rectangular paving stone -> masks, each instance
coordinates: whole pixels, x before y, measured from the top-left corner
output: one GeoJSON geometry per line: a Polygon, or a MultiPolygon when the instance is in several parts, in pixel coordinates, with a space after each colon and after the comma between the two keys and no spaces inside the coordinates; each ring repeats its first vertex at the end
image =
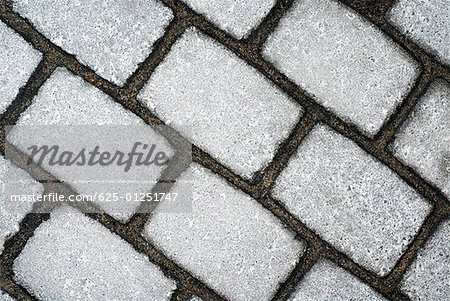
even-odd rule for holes
{"type": "Polygon", "coordinates": [[[19,230],[19,224],[26,214],[31,211],[33,203],[29,202],[13,202],[9,199],[13,195],[40,195],[43,193],[44,189],[43,185],[35,181],[24,171],[16,167],[9,161],[0,156],[0,255],[4,249],[4,241],[19,230]],[[22,182],[11,183],[13,179],[22,180],[22,182]]]}
{"type": "Polygon", "coordinates": [[[199,13],[204,14],[209,19],[215,23],[224,30],[228,31],[236,37],[241,38],[248,34],[252,28],[256,27],[275,4],[275,0],[261,0],[257,1],[235,0],[211,0],[207,1],[199,0],[184,0],[187,4],[199,13]]]}
{"type": "Polygon", "coordinates": [[[0,106],[0,114],[4,112],[17,95],[20,87],[24,86],[32,73],[37,66],[42,57],[41,53],[34,49],[16,33],[0,20],[0,106]]]}
{"type": "Polygon", "coordinates": [[[300,117],[302,109],[254,69],[215,41],[191,28],[176,42],[168,56],[157,69],[139,95],[142,101],[170,126],[174,127],[193,142],[207,151],[214,157],[249,179],[257,171],[265,167],[272,158],[279,143],[287,137],[300,117]]]}
{"type": "Polygon", "coordinates": [[[431,53],[435,55],[446,64],[450,64],[450,0],[444,0],[426,1],[420,0],[400,0],[395,2],[394,6],[388,14],[389,20],[405,35],[411,38],[431,53]]]}
{"type": "Polygon", "coordinates": [[[427,91],[417,105],[409,118],[403,125],[397,134],[395,139],[391,146],[392,150],[397,157],[415,169],[427,179],[437,186],[450,198],[450,85],[443,80],[437,80],[431,84],[427,91]]]}
{"type": "Polygon", "coordinates": [[[133,247],[111,232],[100,224],[69,207],[63,206],[52,212],[50,219],[39,226],[15,262],[13,268],[16,280],[38,298],[42,300],[164,300],[170,300],[170,295],[176,287],[175,282],[165,277],[161,270],[149,262],[147,257],[136,252],[133,247]]]}
{"type": "Polygon", "coordinates": [[[289,210],[319,235],[361,265],[381,275],[386,275],[395,264],[430,210],[430,206],[410,187],[388,168],[371,157],[350,140],[342,136],[323,125],[319,125],[308,135],[279,177],[273,190],[273,195],[284,203],[289,210]]]}
{"type": "Polygon", "coordinates": [[[41,0],[37,6],[35,1],[20,0],[13,2],[14,10],[31,21],[36,28],[54,43],[61,47],[68,52],[76,55],[81,62],[90,66],[100,75],[118,84],[123,84],[137,67],[138,63],[142,62],[150,53],[154,42],[163,35],[165,27],[169,24],[172,17],[171,11],[156,0],[130,0],[126,1],[102,0],[84,1],[60,0],[41,0]]]}
{"type": "MultiPolygon", "coordinates": [[[[193,209],[191,213],[177,214],[166,214],[158,213],[152,216],[146,227],[145,235],[169,256],[220,293],[233,300],[269,300],[276,290],[279,283],[285,280],[301,256],[304,247],[303,243],[294,238],[294,234],[284,229],[277,219],[250,197],[230,186],[218,176],[198,165],[194,165],[190,168],[192,173],[182,175],[181,182],[186,181],[188,176],[192,174],[193,188],[193,209]]],[[[180,192],[180,186],[176,183],[173,192],[180,192]]]]}
{"type": "Polygon", "coordinates": [[[406,273],[402,282],[403,288],[411,298],[413,300],[448,300],[450,293],[450,251],[448,243],[450,240],[450,223],[448,221],[441,225],[427,243],[423,249],[419,250],[417,257],[406,273]]]}
{"type": "Polygon", "coordinates": [[[333,0],[301,0],[295,2],[294,6],[281,21],[274,33],[270,36],[263,50],[264,56],[302,88],[312,95],[314,99],[343,118],[355,124],[369,135],[374,135],[388,116],[392,112],[409,90],[418,74],[418,65],[397,45],[390,40],[380,31],[349,9],[333,0]]]}
{"type": "Polygon", "coordinates": [[[144,122],[131,112],[125,109],[106,94],[64,68],[57,68],[40,89],[31,106],[26,111],[22,113],[17,124],[24,125],[111,125],[115,124],[130,125],[138,125],[144,122]]]}
{"type": "MultiPolygon", "coordinates": [[[[164,138],[144,123],[141,119],[115,102],[110,97],[63,68],[58,68],[41,88],[33,103],[21,116],[16,125],[25,127],[13,128],[8,137],[12,143],[18,146],[23,145],[23,137],[28,137],[27,126],[37,125],[70,126],[88,125],[97,126],[120,125],[127,126],[131,129],[135,126],[140,126],[138,130],[149,128],[144,134],[148,135],[148,139],[167,154],[173,153],[170,146],[164,138]]],[[[97,204],[108,213],[119,219],[126,221],[136,210],[140,202],[125,202],[126,193],[149,193],[155,183],[130,183],[127,191],[123,191],[124,185],[119,185],[105,183],[103,188],[94,186],[90,183],[79,181],[75,183],[68,181],[77,177],[71,174],[63,167],[57,165],[53,166],[46,164],[45,168],[61,180],[66,181],[79,193],[92,196],[96,193],[116,193],[124,198],[116,202],[101,202],[97,198],[97,204]]],[[[124,178],[114,178],[110,180],[141,180],[142,178],[133,175],[134,171],[142,173],[146,180],[156,182],[166,166],[152,167],[155,172],[151,173],[133,166],[133,170],[118,175],[124,178]]],[[[121,134],[117,133],[117,148],[122,151],[132,150],[123,148],[128,142],[122,139],[121,134]]],[[[81,174],[78,176],[88,175],[83,180],[89,179],[89,172],[99,171],[86,166],[86,169],[75,170],[81,174]]],[[[141,142],[142,135],[137,133],[129,139],[133,142],[141,142]]],[[[106,180],[107,175],[99,179],[106,180]]]]}
{"type": "Polygon", "coordinates": [[[294,301],[314,301],[312,300],[329,301],[346,300],[377,301],[388,300],[373,290],[354,276],[343,269],[326,260],[321,260],[317,263],[316,263],[300,282],[295,292],[289,300],[294,301]]]}

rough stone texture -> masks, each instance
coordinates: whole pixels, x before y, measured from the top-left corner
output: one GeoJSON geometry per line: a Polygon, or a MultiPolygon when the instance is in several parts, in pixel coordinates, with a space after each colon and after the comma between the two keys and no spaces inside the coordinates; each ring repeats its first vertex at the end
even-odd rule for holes
{"type": "Polygon", "coordinates": [[[218,43],[194,30],[190,30],[178,40],[166,59],[157,69],[139,96],[158,115],[169,125],[173,127],[192,140],[196,144],[205,149],[222,162],[246,177],[251,177],[253,173],[261,169],[271,160],[280,141],[288,136],[301,114],[301,108],[252,68],[218,43]],[[186,129],[192,129],[192,133],[186,129]]]}
{"type": "Polygon", "coordinates": [[[39,5],[35,6],[35,1],[23,0],[13,1],[14,10],[30,20],[36,28],[53,42],[67,51],[76,55],[81,62],[90,66],[100,75],[119,84],[123,84],[128,76],[136,69],[138,64],[146,58],[151,51],[153,43],[162,35],[172,16],[171,11],[156,0],[131,0],[125,1],[103,0],[83,1],[61,0],[47,0],[39,1],[39,5]]]}
{"type": "Polygon", "coordinates": [[[450,295],[450,250],[448,246],[450,239],[450,222],[447,221],[439,227],[437,231],[422,250],[420,250],[416,259],[407,272],[403,280],[403,287],[412,300],[447,300],[450,295]]]}
{"type": "MultiPolygon", "coordinates": [[[[151,218],[146,227],[146,236],[176,261],[180,263],[219,292],[234,300],[268,300],[277,288],[278,283],[283,281],[299,259],[303,249],[303,243],[294,239],[294,235],[283,228],[280,223],[254,200],[230,186],[222,179],[200,166],[194,165],[191,169],[193,180],[193,212],[186,214],[157,214],[151,218]]],[[[177,193],[178,189],[176,185],[173,190],[177,193]]]]}
{"type": "MultiPolygon", "coordinates": [[[[17,124],[22,126],[29,125],[71,125],[75,126],[80,125],[104,126],[109,125],[144,126],[145,124],[139,117],[126,110],[107,95],[82,80],[65,69],[59,67],[41,88],[33,103],[21,116],[17,124]]],[[[118,202],[105,202],[99,203],[104,210],[119,219],[126,220],[133,214],[140,203],[120,201],[118,202]]],[[[77,192],[85,194],[92,195],[96,192],[113,192],[117,189],[122,189],[122,186],[118,187],[104,186],[106,190],[93,191],[90,183],[77,182],[73,186],[77,192]]],[[[66,177],[66,171],[63,167],[55,166],[44,166],[51,172],[63,180],[73,179],[71,174],[66,177]]],[[[143,193],[149,192],[154,185],[146,183],[137,183],[130,188],[132,192],[143,193]]],[[[20,141],[20,129],[17,133],[13,130],[8,137],[12,141],[20,141]]],[[[156,173],[151,175],[144,173],[148,180],[157,180],[160,174],[156,173]]],[[[160,135],[154,132],[154,143],[159,144],[160,135]]],[[[80,174],[86,174],[86,170],[82,169],[80,174]]],[[[121,141],[119,145],[125,145],[125,141],[121,141]]],[[[125,194],[120,190],[116,193],[125,194]]]]}
{"type": "Polygon", "coordinates": [[[429,49],[431,53],[435,54],[437,57],[448,65],[450,65],[450,34],[450,0],[436,0],[432,1],[416,0],[400,0],[395,2],[395,4],[388,15],[391,22],[398,27],[400,31],[420,44],[424,47],[429,49]]]}
{"type": "Polygon", "coordinates": [[[14,299],[13,299],[8,295],[7,294],[2,292],[1,290],[0,293],[0,301],[14,301],[14,299]]]}
{"type": "Polygon", "coordinates": [[[396,156],[414,168],[426,178],[437,186],[450,198],[450,85],[446,82],[442,80],[436,80],[429,88],[407,121],[403,125],[399,131],[391,147],[396,156]]]}
{"type": "Polygon", "coordinates": [[[20,87],[24,86],[29,77],[38,64],[42,56],[39,52],[35,50],[28,44],[17,34],[11,29],[7,27],[4,23],[0,21],[0,105],[0,114],[3,113],[8,106],[13,100],[19,91],[20,87]]]}
{"type": "Polygon", "coordinates": [[[294,301],[313,301],[317,300],[324,301],[351,300],[378,301],[386,300],[386,299],[361,282],[354,276],[343,269],[327,261],[322,260],[317,263],[299,284],[296,291],[289,300],[294,301]]]}
{"type": "Polygon", "coordinates": [[[414,235],[429,211],[430,207],[416,192],[385,166],[376,161],[353,142],[334,132],[324,125],[318,125],[306,138],[278,179],[272,193],[286,205],[288,209],[326,240],[367,268],[384,276],[392,268],[414,235]]]}
{"type": "MultiPolygon", "coordinates": [[[[310,0],[279,0],[275,13],[250,42],[245,39],[273,6],[275,0],[248,1],[184,0],[193,10],[174,0],[81,1],[77,0],[1,0],[0,16],[18,35],[0,23],[0,113],[11,102],[41,58],[19,35],[37,44],[50,65],[69,63],[73,67],[81,63],[99,75],[120,85],[153,50],[152,60],[140,67],[140,76],[133,79],[133,85],[119,88],[121,96],[131,96],[150,79],[140,98],[158,115],[206,152],[195,152],[195,159],[214,170],[214,175],[198,166],[195,197],[196,209],[193,214],[164,215],[167,202],[161,203],[149,220],[140,215],[130,224],[117,225],[124,216],[112,215],[116,220],[101,225],[75,212],[73,219],[58,210],[38,231],[25,248],[16,242],[0,254],[0,286],[22,284],[14,275],[4,275],[17,255],[27,276],[25,288],[32,294],[41,291],[44,299],[115,300],[134,299],[157,300],[172,298],[175,283],[166,279],[151,263],[158,263],[165,272],[187,276],[177,287],[212,299],[249,300],[269,300],[276,292],[281,296],[307,300],[382,300],[378,293],[387,286],[393,289],[391,299],[402,299],[399,290],[415,299],[446,300],[449,293],[448,236],[450,225],[447,220],[429,242],[425,242],[411,268],[402,262],[398,267],[403,283],[391,278],[374,278],[364,267],[384,276],[403,251],[430,209],[417,194],[425,195],[446,212],[438,190],[449,196],[448,179],[448,86],[436,83],[427,91],[432,94],[421,100],[393,142],[391,152],[378,153],[387,139],[367,140],[394,111],[393,121],[403,121],[404,110],[394,110],[403,95],[407,93],[421,66],[432,74],[448,78],[448,30],[448,1],[310,0]],[[288,165],[287,175],[282,173],[272,194],[319,236],[311,237],[298,228],[295,219],[283,218],[283,226],[299,230],[296,237],[280,224],[278,205],[264,199],[267,209],[221,178],[225,177],[244,190],[249,186],[238,175],[255,180],[254,195],[265,194],[280,170],[288,165]],[[322,250],[330,261],[319,261],[310,272],[293,268],[304,251],[303,237],[312,245],[323,245],[325,239],[345,254],[335,254],[332,249],[322,250]],[[305,89],[312,99],[331,111],[326,117],[313,105],[307,112],[306,125],[292,130],[302,112],[277,86],[298,97],[305,89]],[[392,41],[367,20],[384,11],[390,5],[395,6],[392,13],[375,22],[390,31],[389,17],[398,29],[392,41]],[[165,254],[150,252],[144,258],[132,250],[142,248],[145,241],[135,242],[136,230],[147,232],[146,238],[165,254]],[[178,22],[154,50],[154,42],[167,27],[173,14],[160,3],[169,5],[178,22]],[[375,158],[394,166],[403,178],[410,178],[416,194],[375,158]],[[322,125],[307,135],[314,119],[326,123],[343,133],[341,137],[322,125]],[[266,69],[254,47],[263,47],[263,56],[276,67],[266,69]],[[304,275],[296,289],[283,285],[288,273],[293,281],[304,275]],[[364,147],[371,157],[343,136],[369,143],[364,147]],[[346,271],[338,267],[346,253],[353,262],[346,271]],[[285,140],[290,132],[294,139],[282,147],[274,158],[279,142],[285,140]],[[154,278],[142,274],[148,270],[166,284],[154,286],[154,278]],[[189,28],[179,38],[177,29],[195,23],[197,30],[189,28]],[[111,234],[117,227],[123,230],[126,242],[111,234]],[[67,50],[55,56],[53,41],[67,50]],[[405,40],[414,62],[401,50],[405,40]],[[272,166],[264,176],[257,172],[270,162],[272,166]],[[393,153],[406,164],[393,164],[393,153]],[[233,169],[237,176],[220,167],[221,163],[233,169]],[[338,118],[333,113],[352,123],[349,128],[338,118]],[[172,270],[174,262],[187,273],[172,270]],[[26,23],[11,8],[31,20],[26,23]],[[350,10],[343,2],[358,8],[358,13],[350,10]],[[272,34],[265,46],[257,44],[272,34]],[[288,162],[300,143],[300,151],[288,162]],[[409,166],[417,171],[418,175],[411,175],[409,166]],[[353,131],[353,124],[363,131],[353,131]],[[65,276],[75,281],[61,281],[65,276]]],[[[106,88],[100,81],[89,80],[90,84],[62,69],[57,69],[27,110],[28,100],[11,108],[7,120],[27,124],[88,124],[92,130],[102,128],[96,124],[111,124],[123,121],[130,125],[141,122],[126,110],[144,109],[128,102],[121,106],[99,91],[106,88]]],[[[27,207],[16,218],[4,217],[4,203],[0,202],[0,244],[15,230],[27,207]]],[[[30,234],[41,220],[32,218],[21,224],[18,237],[30,234]]],[[[188,172],[174,187],[185,196],[190,194],[188,172]]],[[[71,140],[86,143],[82,135],[67,135],[71,140]]],[[[19,299],[28,300],[26,292],[14,291],[19,299]]],[[[430,219],[421,234],[435,228],[430,219]]],[[[380,138],[390,138],[391,126],[380,138]]],[[[117,208],[102,207],[110,214],[117,208]]],[[[190,205],[191,199],[183,196],[184,203],[190,205]]],[[[11,300],[0,292],[0,300],[11,300]]],[[[0,179],[7,180],[9,176],[2,173],[0,179]]]]}
{"type": "Polygon", "coordinates": [[[204,15],[215,23],[219,25],[219,27],[229,32],[238,38],[242,38],[249,33],[251,29],[258,25],[265,15],[268,13],[275,3],[275,0],[261,0],[257,1],[235,0],[212,0],[208,1],[198,0],[183,0],[191,7],[198,12],[204,15]]]}
{"type": "Polygon", "coordinates": [[[301,0],[296,2],[266,43],[263,53],[277,67],[300,86],[313,95],[318,102],[332,110],[342,117],[354,123],[370,135],[374,135],[387,117],[399,103],[411,86],[418,73],[418,65],[378,30],[353,12],[331,0],[301,0]]]}
{"type": "Polygon", "coordinates": [[[0,255],[3,251],[3,244],[8,237],[19,230],[19,223],[23,218],[32,208],[32,203],[28,202],[14,202],[8,201],[11,194],[25,195],[34,194],[42,194],[44,190],[43,186],[35,181],[27,174],[22,170],[19,169],[0,155],[0,255]],[[29,181],[20,183],[21,182],[13,183],[11,182],[14,178],[29,181]],[[9,188],[5,186],[9,184],[9,188]]]}
{"type": "Polygon", "coordinates": [[[110,97],[63,68],[57,68],[52,75],[40,89],[32,104],[20,117],[18,124],[23,125],[111,125],[115,124],[130,125],[137,125],[144,122],[132,113],[124,109],[110,97]]]}
{"type": "Polygon", "coordinates": [[[136,252],[131,246],[99,224],[68,207],[62,207],[55,210],[51,215],[51,219],[40,226],[14,263],[14,271],[17,281],[23,285],[39,298],[43,300],[169,300],[171,293],[176,287],[174,281],[167,279],[159,269],[150,263],[145,256],[136,252]]]}

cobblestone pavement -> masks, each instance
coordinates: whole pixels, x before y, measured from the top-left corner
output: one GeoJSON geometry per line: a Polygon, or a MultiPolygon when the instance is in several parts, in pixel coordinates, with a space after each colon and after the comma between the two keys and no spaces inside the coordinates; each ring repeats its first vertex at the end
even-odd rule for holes
{"type": "MultiPolygon", "coordinates": [[[[5,209],[5,195],[0,200],[0,300],[434,300],[450,300],[450,28],[450,0],[389,0],[187,0],[61,1],[0,0],[0,125],[79,124],[165,124],[192,143],[192,164],[188,167],[193,183],[193,212],[182,214],[140,213],[131,208],[131,216],[120,219],[105,208],[105,213],[84,213],[66,205],[55,208],[51,213],[36,213],[36,208],[25,204],[14,215],[5,209]]],[[[43,193],[58,190],[52,182],[34,181],[16,188],[23,193],[43,193]]],[[[33,177],[5,159],[5,138],[1,135],[1,178],[6,177],[6,171],[33,177]]],[[[167,186],[174,191],[182,189],[175,184],[167,186]]]]}

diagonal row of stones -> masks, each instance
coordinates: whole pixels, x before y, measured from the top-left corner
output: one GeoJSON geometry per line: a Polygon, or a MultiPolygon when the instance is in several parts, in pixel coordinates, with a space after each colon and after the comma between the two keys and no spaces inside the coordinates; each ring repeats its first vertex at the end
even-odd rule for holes
{"type": "MultiPolygon", "coordinates": [[[[308,243],[307,252],[284,284],[283,282],[274,299],[280,300],[287,299],[303,276],[317,261],[319,257],[327,258],[359,277],[363,281],[388,298],[395,300],[408,299],[398,289],[398,282],[418,250],[427,240],[436,228],[438,223],[449,214],[449,206],[445,196],[437,189],[424,180],[414,171],[396,159],[385,149],[388,143],[431,82],[438,77],[449,79],[450,70],[425,51],[406,38],[388,24],[383,17],[386,7],[372,10],[362,7],[358,1],[343,1],[377,26],[405,49],[424,66],[423,72],[406,98],[374,138],[368,138],[353,125],[343,120],[314,101],[296,85],[260,56],[258,51],[292,1],[279,1],[259,27],[254,30],[247,40],[236,40],[185,5],[177,1],[163,0],[165,4],[173,10],[175,18],[169,25],[163,37],[156,42],[152,53],[127,80],[124,86],[120,87],[101,77],[35,30],[31,24],[16,14],[2,1],[0,8],[1,19],[44,54],[44,59],[14,102],[2,116],[1,124],[15,124],[19,116],[31,103],[33,97],[39,88],[51,74],[56,66],[64,66],[104,92],[149,124],[162,122],[135,98],[172,46],[188,27],[194,26],[221,43],[258,70],[303,106],[305,113],[290,136],[279,148],[273,161],[252,181],[242,178],[197,146],[193,148],[194,160],[219,175],[257,200],[308,243]],[[352,140],[367,152],[389,167],[421,194],[434,204],[433,210],[408,248],[387,277],[382,278],[360,266],[321,238],[296,218],[279,202],[269,195],[269,191],[289,159],[313,127],[319,123],[325,123],[342,135],[352,140]]],[[[221,296],[173,262],[162,253],[139,236],[148,218],[146,214],[136,214],[125,226],[106,214],[91,214],[92,217],[131,244],[139,251],[148,255],[151,261],[161,266],[166,273],[180,282],[180,293],[175,295],[182,299],[195,294],[207,300],[221,300],[221,296]]],[[[2,269],[10,269],[12,263],[36,227],[49,216],[30,214],[23,221],[19,232],[10,239],[2,259],[2,269]]],[[[9,278],[2,282],[3,288],[18,298],[33,298],[21,287],[9,278]]]]}

